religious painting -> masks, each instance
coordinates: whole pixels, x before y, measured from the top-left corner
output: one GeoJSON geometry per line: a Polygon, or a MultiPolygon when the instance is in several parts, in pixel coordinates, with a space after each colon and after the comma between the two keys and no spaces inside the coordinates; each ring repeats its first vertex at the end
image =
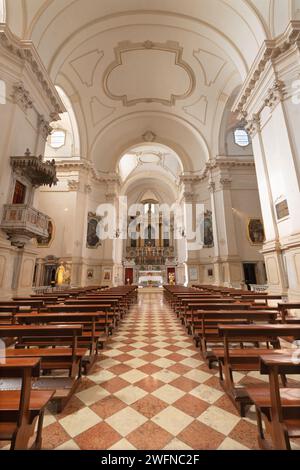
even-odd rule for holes
{"type": "Polygon", "coordinates": [[[213,226],[212,215],[212,211],[208,210],[204,212],[203,225],[204,223],[203,232],[204,239],[203,242],[203,246],[206,248],[210,248],[214,246],[213,226]]]}
{"type": "Polygon", "coordinates": [[[105,269],[103,275],[103,280],[109,282],[111,281],[112,277],[112,271],[109,269],[105,269]]]}
{"type": "Polygon", "coordinates": [[[89,212],[88,215],[87,236],[87,248],[94,249],[99,248],[97,247],[101,246],[101,241],[98,235],[99,232],[98,227],[100,220],[101,222],[101,217],[97,216],[95,213],[89,212]]]}
{"type": "Polygon", "coordinates": [[[53,241],[54,237],[54,225],[53,221],[50,220],[48,223],[48,237],[45,238],[41,237],[37,237],[36,241],[39,248],[46,248],[50,246],[53,241]]]}
{"type": "Polygon", "coordinates": [[[189,280],[192,281],[197,281],[198,279],[198,268],[196,267],[189,267],[189,280]]]}
{"type": "Polygon", "coordinates": [[[265,239],[265,234],[263,224],[261,220],[262,219],[254,219],[254,218],[249,220],[247,229],[248,231],[248,238],[252,245],[260,245],[264,243],[265,239]]]}
{"type": "Polygon", "coordinates": [[[93,269],[88,269],[87,272],[87,278],[89,279],[93,279],[94,275],[94,273],[93,269]]]}

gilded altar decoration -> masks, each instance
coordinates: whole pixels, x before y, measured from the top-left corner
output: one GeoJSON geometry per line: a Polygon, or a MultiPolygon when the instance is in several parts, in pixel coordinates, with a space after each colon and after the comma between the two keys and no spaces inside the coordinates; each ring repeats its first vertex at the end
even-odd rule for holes
{"type": "Polygon", "coordinates": [[[169,285],[173,286],[174,284],[175,286],[175,274],[173,273],[169,273],[169,285]]]}
{"type": "Polygon", "coordinates": [[[251,244],[255,245],[259,245],[263,244],[265,240],[265,236],[264,227],[262,222],[261,219],[254,219],[254,218],[249,220],[248,224],[247,231],[248,238],[251,244]]]}
{"type": "Polygon", "coordinates": [[[87,248],[94,249],[95,249],[102,245],[101,240],[99,237],[99,225],[102,219],[101,217],[96,215],[95,213],[89,212],[88,214],[87,235],[87,248]]]}

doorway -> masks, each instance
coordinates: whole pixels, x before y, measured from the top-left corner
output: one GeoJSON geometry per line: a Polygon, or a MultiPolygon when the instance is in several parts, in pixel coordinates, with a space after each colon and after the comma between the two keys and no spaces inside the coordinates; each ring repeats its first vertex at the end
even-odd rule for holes
{"type": "Polygon", "coordinates": [[[125,268],[125,277],[124,284],[126,285],[130,284],[131,286],[133,283],[133,268],[125,268]]]}
{"type": "Polygon", "coordinates": [[[245,283],[247,286],[248,290],[251,290],[250,285],[253,284],[257,284],[256,267],[256,263],[245,263],[243,264],[244,274],[245,283]]]}

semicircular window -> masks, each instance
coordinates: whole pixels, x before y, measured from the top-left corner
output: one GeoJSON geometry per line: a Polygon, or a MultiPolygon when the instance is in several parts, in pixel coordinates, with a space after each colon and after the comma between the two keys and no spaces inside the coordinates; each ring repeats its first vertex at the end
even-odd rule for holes
{"type": "Polygon", "coordinates": [[[52,148],[57,149],[65,145],[66,134],[64,130],[55,130],[51,133],[50,138],[50,144],[52,148]]]}
{"type": "Polygon", "coordinates": [[[250,143],[249,135],[248,134],[246,130],[241,128],[237,128],[239,129],[235,129],[234,134],[234,143],[241,147],[245,147],[249,145],[250,143]]]}

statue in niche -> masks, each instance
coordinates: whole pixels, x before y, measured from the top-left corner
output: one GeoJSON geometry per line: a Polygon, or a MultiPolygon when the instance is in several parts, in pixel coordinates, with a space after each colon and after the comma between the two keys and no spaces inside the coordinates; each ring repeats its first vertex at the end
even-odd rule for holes
{"type": "Polygon", "coordinates": [[[89,212],[88,215],[87,236],[87,248],[90,248],[95,249],[99,247],[97,246],[101,246],[101,241],[98,235],[99,233],[99,223],[101,222],[102,218],[98,216],[94,213],[89,212]]]}
{"type": "Polygon", "coordinates": [[[203,223],[204,227],[203,228],[203,237],[204,235],[203,246],[206,248],[210,248],[214,246],[213,224],[212,219],[212,211],[208,210],[204,213],[203,223]]]}
{"type": "Polygon", "coordinates": [[[71,275],[70,266],[66,265],[62,261],[56,271],[56,285],[60,286],[70,284],[71,280],[71,275]]]}
{"type": "Polygon", "coordinates": [[[59,287],[60,286],[64,284],[65,272],[65,267],[63,263],[61,263],[57,269],[56,274],[56,283],[59,287]]]}

